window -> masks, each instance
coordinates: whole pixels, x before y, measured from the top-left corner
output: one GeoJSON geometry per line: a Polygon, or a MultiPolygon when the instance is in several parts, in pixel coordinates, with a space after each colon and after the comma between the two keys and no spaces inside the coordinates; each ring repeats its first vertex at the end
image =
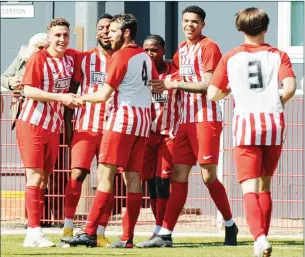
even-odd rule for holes
{"type": "Polygon", "coordinates": [[[293,1],[291,2],[279,2],[278,5],[279,6],[278,11],[278,48],[284,51],[288,54],[291,59],[292,63],[303,63],[304,27],[304,1],[293,1]]]}

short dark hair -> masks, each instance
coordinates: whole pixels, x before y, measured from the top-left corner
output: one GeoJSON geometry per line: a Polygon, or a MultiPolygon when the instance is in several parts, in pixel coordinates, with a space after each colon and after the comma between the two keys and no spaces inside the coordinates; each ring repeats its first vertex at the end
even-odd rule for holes
{"type": "Polygon", "coordinates": [[[144,40],[144,41],[152,39],[153,40],[157,41],[158,43],[158,45],[159,43],[164,50],[165,48],[165,42],[163,38],[159,35],[151,34],[152,35],[148,35],[144,40]]]}
{"type": "Polygon", "coordinates": [[[253,7],[249,8],[247,8],[240,11],[236,14],[236,18],[235,25],[238,31],[241,31],[248,35],[253,36],[255,36],[267,30],[270,21],[268,16],[266,12],[262,9],[253,7]]]}
{"type": "Polygon", "coordinates": [[[49,31],[52,27],[59,26],[64,26],[68,27],[69,30],[70,28],[70,24],[66,19],[62,18],[55,18],[53,19],[52,19],[49,23],[47,27],[47,31],[49,31]]]}
{"type": "Polygon", "coordinates": [[[194,5],[186,7],[182,12],[182,16],[185,13],[194,13],[198,15],[202,20],[204,23],[206,16],[206,14],[204,10],[198,6],[197,6],[194,5]]]}
{"type": "Polygon", "coordinates": [[[121,23],[122,25],[121,30],[124,31],[127,29],[131,30],[130,31],[130,36],[131,40],[134,40],[136,38],[137,32],[137,21],[134,15],[132,14],[118,14],[113,17],[112,22],[121,23]]]}
{"type": "Polygon", "coordinates": [[[113,16],[107,13],[106,13],[102,15],[97,19],[97,23],[102,19],[108,19],[112,20],[113,18],[113,16]]]}

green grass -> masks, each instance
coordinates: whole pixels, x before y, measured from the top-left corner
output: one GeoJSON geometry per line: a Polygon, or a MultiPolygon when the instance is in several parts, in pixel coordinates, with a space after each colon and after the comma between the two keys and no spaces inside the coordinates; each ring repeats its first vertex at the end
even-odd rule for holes
{"type": "MultiPolygon", "coordinates": [[[[23,235],[1,236],[1,257],[8,256],[48,256],[52,257],[77,256],[86,256],[90,257],[97,256],[115,256],[158,257],[192,257],[196,256],[217,257],[252,257],[252,250],[253,252],[252,242],[248,239],[239,239],[239,247],[226,247],[222,246],[222,238],[175,238],[175,243],[173,248],[149,249],[108,249],[96,248],[76,247],[63,249],[58,247],[46,249],[23,248],[22,244],[24,237],[23,235]]],[[[272,256],[277,257],[299,257],[303,256],[303,241],[299,240],[271,240],[273,247],[273,252],[272,256]]],[[[59,242],[59,237],[52,235],[48,237],[55,242],[59,242]]],[[[134,243],[147,239],[137,237],[134,243]]],[[[110,239],[113,241],[118,239],[114,237],[110,239]]]]}

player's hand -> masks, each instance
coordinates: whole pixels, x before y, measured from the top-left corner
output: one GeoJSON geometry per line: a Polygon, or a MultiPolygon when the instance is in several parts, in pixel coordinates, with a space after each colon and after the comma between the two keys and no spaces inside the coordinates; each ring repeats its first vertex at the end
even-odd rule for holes
{"type": "Polygon", "coordinates": [[[84,107],[86,103],[86,102],[82,96],[75,99],[75,100],[79,106],[80,107],[84,107]]]}
{"type": "Polygon", "coordinates": [[[165,90],[166,90],[165,84],[163,80],[153,80],[155,79],[149,81],[149,85],[151,88],[152,92],[157,93],[161,93],[165,90]]]}
{"type": "Polygon", "coordinates": [[[22,77],[16,76],[14,77],[12,77],[9,81],[9,88],[12,90],[16,90],[23,87],[21,85],[22,77]]]}
{"type": "Polygon", "coordinates": [[[70,93],[65,93],[67,94],[62,94],[60,98],[60,102],[61,102],[66,106],[72,109],[74,108],[81,107],[81,105],[77,102],[78,96],[74,94],[70,93]]]}

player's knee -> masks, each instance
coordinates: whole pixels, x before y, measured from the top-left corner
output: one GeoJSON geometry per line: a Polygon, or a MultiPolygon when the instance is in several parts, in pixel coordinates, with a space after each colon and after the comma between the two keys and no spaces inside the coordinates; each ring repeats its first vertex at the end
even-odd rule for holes
{"type": "Polygon", "coordinates": [[[217,165],[215,164],[203,164],[205,165],[201,165],[201,170],[202,178],[205,184],[209,184],[213,183],[216,179],[217,178],[217,174],[216,169],[217,171],[217,165]]]}
{"type": "Polygon", "coordinates": [[[126,184],[127,190],[128,192],[137,193],[142,193],[141,181],[139,172],[127,171],[124,172],[124,173],[126,184]]]}
{"type": "Polygon", "coordinates": [[[26,186],[36,186],[40,187],[40,186],[43,181],[43,170],[40,168],[26,168],[26,186]]]}
{"type": "Polygon", "coordinates": [[[149,179],[147,182],[148,186],[149,195],[151,199],[155,199],[157,198],[156,183],[155,178],[151,178],[153,179],[149,179]]]}
{"type": "Polygon", "coordinates": [[[87,175],[88,171],[86,169],[80,168],[73,168],[71,173],[71,177],[74,181],[75,180],[79,182],[83,182],[85,179],[87,175]]]}
{"type": "Polygon", "coordinates": [[[160,177],[156,177],[156,188],[157,198],[161,198],[164,199],[169,198],[170,194],[170,180],[168,178],[164,179],[163,179],[160,177]]]}
{"type": "Polygon", "coordinates": [[[271,188],[271,181],[272,177],[268,176],[263,176],[265,177],[260,177],[259,182],[259,192],[270,192],[271,188]]]}

